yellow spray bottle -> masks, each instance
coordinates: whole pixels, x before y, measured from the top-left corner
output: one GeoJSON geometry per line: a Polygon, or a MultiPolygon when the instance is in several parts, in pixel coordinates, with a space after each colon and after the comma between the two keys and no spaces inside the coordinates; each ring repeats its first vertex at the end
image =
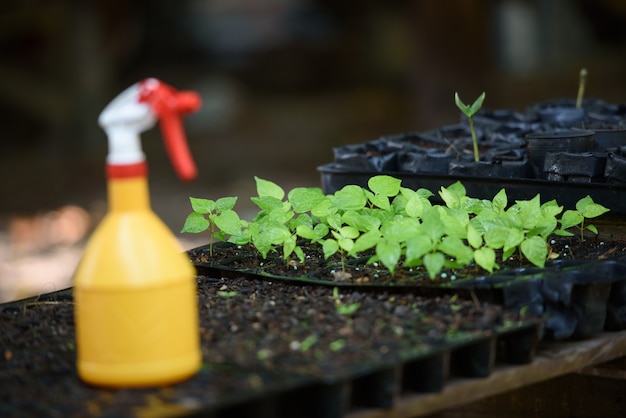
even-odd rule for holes
{"type": "Polygon", "coordinates": [[[89,241],[74,278],[75,316],[78,375],[89,384],[113,387],[146,387],[173,383],[194,375],[202,365],[199,341],[197,297],[194,268],[169,230],[150,208],[147,178],[147,166],[138,134],[150,128],[159,120],[168,152],[180,177],[189,181],[196,176],[196,168],[188,149],[180,116],[199,109],[200,97],[192,92],[180,92],[156,79],[147,79],[130,87],[113,100],[101,113],[99,120],[109,139],[109,152],[106,164],[109,211],[89,241]]]}

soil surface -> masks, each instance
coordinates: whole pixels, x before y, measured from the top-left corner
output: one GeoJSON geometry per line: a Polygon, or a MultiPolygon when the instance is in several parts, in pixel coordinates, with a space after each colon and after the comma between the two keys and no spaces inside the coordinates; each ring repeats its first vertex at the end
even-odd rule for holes
{"type": "MultiPolygon", "coordinates": [[[[376,263],[366,263],[372,254],[363,254],[360,258],[346,257],[343,268],[341,258],[337,253],[325,261],[320,245],[312,244],[303,249],[307,259],[303,262],[293,256],[286,260],[277,252],[271,252],[265,259],[251,246],[238,246],[225,243],[214,244],[213,257],[206,245],[189,251],[192,260],[199,266],[212,266],[227,271],[247,271],[265,275],[304,280],[329,284],[345,285],[412,286],[434,285],[490,274],[474,264],[461,269],[446,269],[431,280],[424,267],[400,267],[392,274],[383,266],[376,263]]],[[[585,237],[584,241],[577,235],[572,237],[556,237],[548,243],[550,258],[557,261],[578,260],[601,260],[626,256],[626,241],[622,240],[607,241],[599,239],[595,236],[585,237]]],[[[497,259],[500,267],[494,273],[531,264],[519,253],[514,253],[509,259],[502,261],[499,255],[497,259]]],[[[546,265],[548,269],[551,263],[549,260],[546,265]]]]}
{"type": "MultiPolygon", "coordinates": [[[[396,364],[403,364],[437,354],[454,352],[465,344],[501,336],[507,330],[530,326],[538,334],[538,319],[522,311],[508,311],[499,306],[473,298],[463,299],[453,294],[428,297],[396,287],[378,288],[343,288],[333,285],[336,275],[330,274],[330,285],[301,284],[268,278],[245,278],[235,274],[227,277],[217,274],[197,276],[203,367],[196,376],[182,383],[161,388],[124,390],[100,389],[83,384],[76,373],[76,350],[74,330],[74,308],[71,290],[0,306],[0,416],[163,416],[180,415],[215,408],[225,408],[278,394],[290,394],[302,387],[307,394],[312,384],[334,385],[396,364]]],[[[610,242],[591,237],[583,241],[574,236],[553,241],[550,249],[562,259],[604,259],[625,256],[626,244],[620,241],[610,242]]],[[[260,261],[245,248],[216,244],[212,261],[237,255],[239,260],[260,261]]],[[[285,395],[279,407],[306,417],[297,398],[285,395]]],[[[304,266],[277,258],[281,270],[272,274],[290,274],[305,271],[304,266]]],[[[325,260],[310,255],[305,264],[315,271],[326,271],[325,260]]],[[[191,250],[192,261],[208,260],[204,250],[191,250]]],[[[391,278],[362,273],[371,283],[378,279],[388,284],[391,278]]],[[[502,268],[528,264],[513,256],[502,268]]],[[[334,265],[340,260],[331,258],[330,263],[334,265]]],[[[448,271],[447,278],[458,272],[448,271]]]]}
{"type": "Polygon", "coordinates": [[[180,384],[156,389],[115,390],[94,388],[82,383],[77,375],[73,300],[70,292],[52,294],[18,303],[0,305],[0,416],[140,416],[182,414],[213,405],[237,402],[265,394],[305,385],[318,376],[331,381],[373,370],[385,364],[392,364],[442,350],[450,350],[458,344],[494,335],[501,327],[519,325],[522,318],[518,312],[506,312],[499,306],[454,297],[426,298],[404,293],[340,291],[326,286],[299,286],[273,281],[197,276],[203,366],[198,375],[180,384]]]}

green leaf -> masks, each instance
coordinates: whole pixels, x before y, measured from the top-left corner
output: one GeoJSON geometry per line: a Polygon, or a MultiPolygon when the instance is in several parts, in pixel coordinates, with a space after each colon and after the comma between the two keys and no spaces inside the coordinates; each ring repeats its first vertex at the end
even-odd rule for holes
{"type": "Polygon", "coordinates": [[[349,226],[344,226],[339,229],[339,233],[340,233],[342,238],[346,238],[353,239],[357,238],[360,234],[360,231],[354,227],[347,225],[349,226]]]}
{"type": "Polygon", "coordinates": [[[423,235],[417,235],[406,241],[405,258],[406,256],[406,264],[412,265],[416,265],[416,262],[422,259],[425,254],[430,252],[433,250],[434,246],[432,242],[427,236],[423,235]]]}
{"type": "Polygon", "coordinates": [[[520,246],[522,253],[531,263],[538,267],[543,268],[548,254],[547,244],[541,237],[536,236],[524,240],[520,246]]]}
{"type": "Polygon", "coordinates": [[[367,198],[364,191],[360,186],[354,185],[348,185],[335,192],[332,204],[335,207],[341,210],[358,210],[363,208],[367,202],[367,198]]]}
{"type": "Polygon", "coordinates": [[[485,233],[484,238],[485,244],[489,247],[493,249],[500,249],[504,247],[505,243],[510,232],[510,229],[499,225],[493,225],[489,227],[485,233]]]}
{"type": "Polygon", "coordinates": [[[440,219],[444,226],[444,230],[446,235],[461,238],[466,238],[466,226],[469,221],[469,217],[464,217],[454,209],[440,207],[440,219]]]}
{"type": "Polygon", "coordinates": [[[215,203],[213,200],[196,198],[191,197],[189,198],[193,211],[202,214],[207,214],[213,211],[215,207],[215,203]]]}
{"type": "Polygon", "coordinates": [[[469,244],[474,248],[480,248],[482,245],[483,240],[482,239],[482,235],[476,229],[471,222],[467,226],[467,239],[469,244]]]}
{"type": "Polygon", "coordinates": [[[288,221],[288,226],[290,230],[295,231],[296,229],[299,225],[303,225],[307,226],[311,228],[313,227],[313,220],[311,216],[307,213],[302,213],[295,217],[293,218],[288,221]]]}
{"type": "Polygon", "coordinates": [[[529,200],[517,200],[515,206],[517,207],[519,219],[521,223],[526,229],[530,229],[534,228],[537,223],[537,219],[543,216],[540,203],[540,196],[536,195],[533,199],[529,200]]]}
{"type": "Polygon", "coordinates": [[[376,246],[380,239],[380,231],[377,229],[375,229],[362,234],[355,240],[353,248],[351,252],[353,256],[354,255],[368,250],[376,246]]]}
{"type": "Polygon", "coordinates": [[[265,232],[268,238],[272,244],[283,244],[285,240],[286,240],[293,236],[285,225],[275,224],[267,228],[265,232]]]}
{"type": "Polygon", "coordinates": [[[360,305],[359,303],[353,303],[348,305],[340,304],[337,308],[337,312],[338,314],[348,316],[353,314],[359,309],[360,305]]]}
{"type": "Polygon", "coordinates": [[[474,252],[460,239],[455,237],[448,236],[439,244],[438,249],[446,254],[455,258],[457,262],[463,265],[467,265],[472,261],[474,252]]]}
{"type": "Polygon", "coordinates": [[[472,116],[476,114],[481,108],[485,99],[486,94],[484,91],[474,102],[470,107],[469,112],[469,116],[472,116]]]}
{"type": "Polygon", "coordinates": [[[301,262],[304,262],[306,258],[302,248],[300,246],[296,246],[293,251],[301,262]]]}
{"type": "Polygon", "coordinates": [[[341,218],[344,223],[364,232],[374,229],[378,229],[381,225],[381,221],[380,219],[370,215],[364,215],[356,211],[346,211],[341,218]]]}
{"type": "Polygon", "coordinates": [[[326,199],[326,197],[321,189],[317,187],[312,187],[308,188],[302,187],[291,189],[288,195],[288,200],[296,213],[302,213],[310,211],[326,199]]]}
{"type": "Polygon", "coordinates": [[[434,208],[430,208],[424,211],[422,218],[422,230],[434,241],[438,241],[445,232],[445,226],[441,221],[438,211],[434,208]]]}
{"type": "Polygon", "coordinates": [[[331,196],[326,196],[324,200],[321,201],[315,206],[311,209],[311,215],[319,217],[325,217],[335,212],[335,209],[331,209],[332,203],[331,196]]]}
{"type": "Polygon", "coordinates": [[[405,241],[413,237],[421,234],[422,228],[418,219],[414,218],[408,218],[395,218],[385,222],[380,229],[382,235],[388,237],[393,237],[393,239],[399,242],[405,241]]]}
{"type": "Polygon", "coordinates": [[[454,192],[454,189],[446,188],[442,186],[439,192],[440,196],[448,208],[458,208],[460,205],[460,200],[461,196],[460,196],[454,192]]]}
{"type": "Polygon", "coordinates": [[[578,211],[572,210],[566,210],[563,214],[560,220],[562,230],[563,229],[567,229],[571,227],[579,225],[583,222],[584,218],[582,214],[578,211]]]}
{"type": "Polygon", "coordinates": [[[461,112],[467,116],[470,116],[470,111],[469,106],[465,105],[460,98],[457,91],[456,93],[455,91],[454,99],[455,97],[455,103],[461,112]]]}
{"type": "Polygon", "coordinates": [[[249,199],[261,209],[269,212],[275,209],[279,209],[282,210],[284,201],[272,196],[263,196],[261,197],[252,197],[249,199]]]}
{"type": "Polygon", "coordinates": [[[181,233],[198,233],[206,231],[210,225],[209,221],[201,214],[196,212],[191,212],[188,216],[185,221],[183,228],[182,227],[181,233]]]}
{"type": "Polygon", "coordinates": [[[461,181],[457,181],[447,187],[447,190],[459,197],[459,199],[463,197],[466,197],[466,190],[464,186],[461,181]]]}
{"type": "Polygon", "coordinates": [[[421,217],[423,213],[425,208],[432,206],[428,200],[424,198],[417,196],[411,196],[406,204],[405,209],[408,216],[416,218],[421,217]]]}
{"type": "Polygon", "coordinates": [[[354,244],[354,243],[353,239],[349,238],[344,238],[342,237],[337,239],[337,242],[340,248],[346,252],[349,253],[353,250],[354,244]]]}
{"type": "Polygon", "coordinates": [[[333,255],[339,250],[339,246],[336,240],[330,239],[328,239],[323,242],[322,247],[324,255],[324,258],[327,259],[333,255]]]}
{"type": "Polygon", "coordinates": [[[495,251],[492,249],[487,247],[483,247],[474,251],[474,259],[479,266],[491,273],[496,265],[495,261],[496,257],[495,251]]]}
{"type": "Polygon", "coordinates": [[[514,228],[510,228],[509,230],[503,246],[503,251],[507,252],[512,249],[518,247],[524,239],[524,232],[518,229],[514,228]]]}
{"type": "Polygon", "coordinates": [[[423,261],[424,266],[425,266],[430,278],[433,279],[440,273],[443,268],[445,261],[445,256],[439,252],[429,253],[424,256],[423,261]]]}
{"type": "Polygon", "coordinates": [[[399,261],[401,254],[401,248],[399,243],[395,242],[390,242],[386,240],[381,240],[376,246],[376,254],[383,265],[392,273],[393,273],[399,261]]]}
{"type": "Polygon", "coordinates": [[[221,213],[222,214],[211,215],[211,218],[217,227],[222,231],[227,234],[236,234],[240,232],[242,227],[245,226],[245,222],[240,219],[238,214],[234,210],[229,209],[221,213]]]}
{"type": "Polygon", "coordinates": [[[296,247],[296,236],[292,235],[291,235],[284,240],[283,247],[283,259],[287,259],[294,251],[296,247]]]}
{"type": "Polygon", "coordinates": [[[595,203],[591,197],[587,195],[576,203],[576,209],[586,218],[594,218],[603,214],[609,211],[609,209],[599,204],[595,203]]]}
{"type": "Polygon", "coordinates": [[[315,233],[318,238],[323,238],[329,233],[329,229],[327,225],[322,223],[315,225],[313,229],[315,233]]]}
{"type": "Polygon", "coordinates": [[[378,176],[371,177],[368,182],[368,186],[374,194],[390,197],[396,196],[400,191],[401,180],[387,175],[376,175],[378,176]]]}
{"type": "Polygon", "coordinates": [[[586,226],[585,229],[590,231],[594,233],[594,234],[598,234],[598,231],[594,224],[590,224],[586,226]]]}
{"type": "Polygon", "coordinates": [[[388,211],[391,209],[391,205],[388,197],[380,194],[370,195],[369,199],[372,204],[377,207],[388,211]]]}
{"type": "Polygon", "coordinates": [[[574,236],[574,234],[568,231],[561,229],[554,231],[554,234],[560,236],[574,236]]]}
{"type": "Polygon", "coordinates": [[[221,212],[232,209],[235,205],[237,201],[237,197],[224,197],[217,199],[215,202],[215,211],[217,212],[221,212]]]}
{"type": "Polygon", "coordinates": [[[505,189],[501,189],[492,200],[493,206],[493,207],[496,211],[500,213],[504,211],[508,205],[508,201],[505,189]]]}
{"type": "Polygon", "coordinates": [[[551,216],[555,217],[560,214],[563,210],[563,206],[559,206],[556,201],[557,200],[552,200],[547,202],[542,205],[541,204],[541,209],[544,215],[547,216],[551,216]]]}
{"type": "Polygon", "coordinates": [[[314,230],[310,226],[304,225],[298,225],[296,228],[296,234],[301,237],[310,240],[314,240],[318,238],[314,230]]]}
{"type": "Polygon", "coordinates": [[[341,216],[337,213],[336,213],[332,215],[331,215],[326,218],[326,221],[330,227],[336,230],[338,230],[341,228],[342,224],[341,216]]]}
{"type": "Polygon", "coordinates": [[[259,197],[272,197],[276,199],[281,200],[284,198],[285,194],[284,190],[279,186],[271,181],[265,180],[255,176],[254,178],[256,183],[257,193],[259,197]]]}
{"type": "Polygon", "coordinates": [[[345,340],[340,338],[340,339],[335,340],[330,343],[329,344],[329,349],[334,352],[340,351],[341,350],[345,347],[346,343],[345,340]]]}

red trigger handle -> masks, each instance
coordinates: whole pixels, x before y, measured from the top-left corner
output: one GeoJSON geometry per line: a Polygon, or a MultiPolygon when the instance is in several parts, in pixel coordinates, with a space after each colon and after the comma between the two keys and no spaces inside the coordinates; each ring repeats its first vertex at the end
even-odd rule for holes
{"type": "Polygon", "coordinates": [[[197,111],[201,105],[201,99],[197,93],[190,91],[177,91],[172,87],[156,79],[146,79],[140,83],[139,102],[147,103],[158,118],[167,151],[170,157],[175,170],[180,178],[185,181],[193,180],[197,175],[197,169],[187,143],[181,116],[197,111]]]}

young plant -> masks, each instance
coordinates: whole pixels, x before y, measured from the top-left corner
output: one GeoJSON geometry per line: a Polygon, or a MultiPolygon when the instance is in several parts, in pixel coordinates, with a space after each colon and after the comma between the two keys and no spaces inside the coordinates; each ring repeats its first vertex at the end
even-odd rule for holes
{"type": "Polygon", "coordinates": [[[233,209],[238,197],[225,197],[214,200],[189,197],[193,212],[187,216],[181,233],[200,233],[208,230],[210,235],[209,254],[213,256],[213,240],[228,241],[238,244],[245,244],[249,242],[249,236],[246,230],[248,225],[246,221],[240,219],[238,214],[233,209]]]}
{"type": "Polygon", "coordinates": [[[349,316],[353,314],[360,308],[360,304],[358,303],[345,304],[341,302],[341,297],[338,288],[334,287],[332,296],[335,302],[336,306],[336,310],[339,315],[345,316],[349,316]]]}
{"type": "Polygon", "coordinates": [[[583,101],[586,82],[588,73],[586,68],[582,68],[580,71],[579,76],[579,82],[577,98],[576,103],[576,107],[580,109],[582,106],[583,101]]]}
{"type": "Polygon", "coordinates": [[[296,234],[289,228],[294,219],[295,213],[290,202],[284,200],[286,193],[281,187],[270,181],[255,177],[257,192],[257,196],[250,199],[261,209],[253,218],[251,223],[249,224],[251,241],[265,259],[268,253],[277,246],[282,246],[283,252],[283,258],[286,260],[294,251],[300,260],[304,260],[304,255],[301,248],[297,246],[297,239],[296,234]]]}
{"type": "Polygon", "coordinates": [[[558,235],[567,236],[572,236],[573,234],[566,230],[573,227],[580,231],[580,237],[581,241],[584,241],[584,231],[586,230],[595,234],[599,233],[597,229],[593,224],[585,225],[585,218],[595,218],[609,211],[607,208],[599,204],[595,203],[591,197],[587,195],[587,196],[577,202],[575,210],[567,210],[560,219],[561,228],[554,232],[558,235]]]}
{"type": "Polygon", "coordinates": [[[226,307],[229,312],[230,308],[231,299],[237,296],[239,292],[233,291],[225,291],[219,290],[221,291],[217,291],[217,295],[225,299],[226,301],[226,307]]]}
{"type": "Polygon", "coordinates": [[[467,118],[469,123],[473,146],[474,156],[475,161],[478,162],[479,160],[479,156],[478,145],[473,121],[473,117],[481,108],[485,98],[485,92],[482,93],[471,105],[467,105],[463,103],[459,96],[457,92],[455,92],[455,101],[456,105],[467,118]]]}
{"type": "Polygon", "coordinates": [[[380,261],[393,276],[396,268],[402,264],[407,267],[423,266],[433,279],[444,268],[459,268],[474,263],[490,272],[499,267],[495,255],[500,252],[504,261],[517,251],[535,266],[543,267],[548,256],[548,238],[552,234],[573,236],[569,229],[577,228],[584,240],[583,231],[598,232],[593,224],[585,225],[585,220],[605,214],[608,209],[596,203],[588,196],[577,202],[575,210],[568,210],[559,218],[564,209],[553,200],[542,204],[539,195],[529,200],[519,200],[510,205],[505,190],[501,190],[491,200],[468,197],[461,181],[440,189],[439,194],[445,205],[430,203],[431,192],[424,189],[413,190],[402,187],[400,180],[389,176],[373,176],[368,182],[369,190],[358,185],[348,185],[333,194],[326,195],[318,188],[298,188],[288,192],[286,201],[284,190],[272,182],[256,178],[258,196],[251,198],[259,207],[259,212],[248,222],[242,221],[232,208],[237,198],[224,198],[213,201],[190,198],[194,211],[187,219],[183,232],[199,232],[209,229],[213,237],[235,243],[251,242],[264,257],[276,246],[282,245],[285,260],[294,252],[304,262],[303,250],[298,244],[298,239],[321,245],[325,259],[340,251],[343,266],[346,256],[356,257],[370,249],[375,251],[368,263],[380,261]]]}

